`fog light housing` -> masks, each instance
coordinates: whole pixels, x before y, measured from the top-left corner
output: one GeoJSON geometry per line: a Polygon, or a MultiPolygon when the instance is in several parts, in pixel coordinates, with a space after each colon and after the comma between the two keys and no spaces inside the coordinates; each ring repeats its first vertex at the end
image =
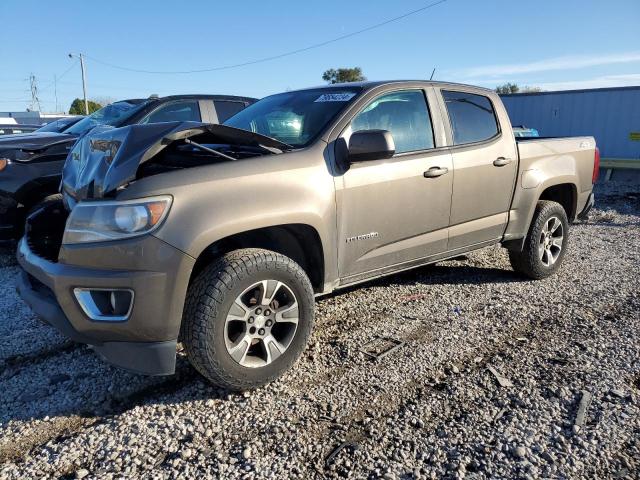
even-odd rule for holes
{"type": "Polygon", "coordinates": [[[128,320],[130,316],[134,300],[134,292],[130,289],[112,289],[90,288],[74,288],[74,294],[79,304],[86,316],[95,321],[101,321],[120,322],[128,320]]]}

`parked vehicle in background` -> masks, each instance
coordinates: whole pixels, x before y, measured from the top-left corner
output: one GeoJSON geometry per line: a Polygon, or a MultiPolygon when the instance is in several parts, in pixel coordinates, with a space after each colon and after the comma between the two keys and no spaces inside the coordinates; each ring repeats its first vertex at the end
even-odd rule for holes
{"type": "Polygon", "coordinates": [[[37,132],[51,132],[60,133],[86,117],[82,116],[71,116],[69,117],[61,118],[48,123],[35,130],[37,132]]]}
{"type": "Polygon", "coordinates": [[[518,126],[513,127],[514,136],[517,138],[524,138],[539,137],[539,131],[533,128],[528,128],[523,125],[518,126]]]}
{"type": "Polygon", "coordinates": [[[449,83],[414,81],[352,83],[283,93],[262,99],[219,126],[179,122],[95,130],[75,143],[64,169],[63,200],[30,215],[26,234],[19,243],[18,258],[23,270],[17,290],[36,313],[71,339],[89,344],[109,362],[137,372],[160,375],[174,373],[177,341],[183,342],[187,356],[196,369],[209,380],[232,389],[253,388],[278,377],[294,363],[304,349],[314,324],[314,296],[495,244],[507,247],[514,270],[537,280],[557,272],[567,251],[570,222],[587,213],[593,204],[592,186],[598,171],[598,154],[593,137],[515,140],[507,114],[498,95],[487,89],[449,83]]]}
{"type": "Polygon", "coordinates": [[[118,127],[134,124],[143,124],[172,121],[193,121],[211,123],[222,122],[256,100],[252,98],[220,95],[176,95],[164,97],[153,97],[146,99],[134,99],[119,101],[104,107],[89,116],[82,118],[60,132],[47,130],[5,139],[0,138],[0,239],[18,238],[22,231],[26,214],[36,206],[55,197],[59,190],[62,167],[69,151],[79,137],[99,125],[118,127]]]}
{"type": "Polygon", "coordinates": [[[40,128],[40,125],[22,124],[0,124],[0,137],[4,137],[10,135],[16,135],[20,134],[33,132],[40,128]]]}

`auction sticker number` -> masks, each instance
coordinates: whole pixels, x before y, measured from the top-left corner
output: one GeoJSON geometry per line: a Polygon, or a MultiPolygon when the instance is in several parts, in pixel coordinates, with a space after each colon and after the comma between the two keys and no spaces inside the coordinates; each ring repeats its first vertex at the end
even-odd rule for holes
{"type": "Polygon", "coordinates": [[[314,101],[316,102],[345,102],[351,100],[355,95],[355,93],[346,92],[344,93],[331,93],[323,94],[314,101]]]}

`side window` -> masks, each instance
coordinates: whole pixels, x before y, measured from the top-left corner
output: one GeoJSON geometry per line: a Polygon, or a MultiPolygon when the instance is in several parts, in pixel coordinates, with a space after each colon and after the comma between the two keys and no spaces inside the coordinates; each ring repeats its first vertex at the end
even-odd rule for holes
{"type": "Polygon", "coordinates": [[[454,144],[458,145],[477,142],[487,140],[497,135],[499,131],[495,112],[491,101],[485,96],[462,92],[450,91],[441,91],[445,101],[453,132],[454,144]]]}
{"type": "Polygon", "coordinates": [[[152,112],[140,122],[144,124],[151,123],[178,121],[201,121],[200,111],[197,100],[191,100],[187,101],[178,101],[166,104],[158,108],[152,112]]]}
{"type": "Polygon", "coordinates": [[[245,104],[240,102],[234,101],[230,101],[214,100],[214,104],[218,118],[219,123],[222,123],[231,117],[245,108],[245,104]]]}
{"type": "Polygon", "coordinates": [[[434,139],[432,126],[424,93],[418,89],[410,91],[394,92],[380,96],[367,105],[351,122],[352,131],[379,129],[387,130],[391,133],[395,143],[396,153],[400,153],[434,148],[434,139]]]}

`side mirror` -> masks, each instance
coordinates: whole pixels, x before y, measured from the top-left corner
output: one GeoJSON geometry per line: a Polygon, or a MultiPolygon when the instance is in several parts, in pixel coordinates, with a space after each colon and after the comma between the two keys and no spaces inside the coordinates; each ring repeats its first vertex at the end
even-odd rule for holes
{"type": "Polygon", "coordinates": [[[353,133],[349,139],[348,152],[348,158],[349,162],[356,162],[391,158],[395,153],[395,144],[391,133],[387,130],[361,130],[353,133]]]}

